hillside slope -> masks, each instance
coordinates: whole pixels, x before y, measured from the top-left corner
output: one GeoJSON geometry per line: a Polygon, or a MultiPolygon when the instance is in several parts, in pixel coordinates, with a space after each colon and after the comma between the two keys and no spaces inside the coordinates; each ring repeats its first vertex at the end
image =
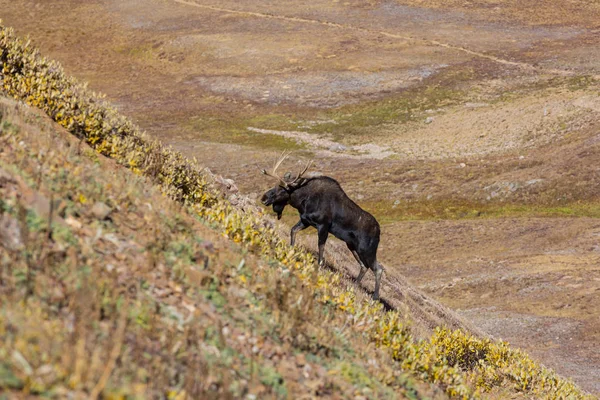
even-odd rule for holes
{"type": "Polygon", "coordinates": [[[386,352],[373,349],[355,324],[364,324],[369,316],[354,320],[313,298],[313,291],[281,267],[277,268],[226,239],[140,178],[98,154],[38,113],[7,99],[0,99],[2,158],[0,164],[1,221],[0,228],[1,289],[0,333],[2,337],[0,383],[3,390],[62,398],[73,395],[158,397],[235,398],[249,394],[264,398],[295,398],[307,394],[329,397],[351,397],[361,394],[382,398],[431,396],[443,398],[443,392],[401,372],[386,352]]]}
{"type": "Polygon", "coordinates": [[[2,27],[0,34],[1,86],[6,93],[40,109],[58,123],[51,122],[37,110],[2,99],[1,148],[2,231],[1,317],[0,386],[9,392],[61,397],[71,394],[110,397],[255,397],[298,398],[302,396],[392,398],[508,396],[587,397],[580,389],[506,344],[439,327],[426,339],[415,339],[408,314],[387,309],[343,282],[339,274],[316,268],[313,256],[302,249],[287,246],[264,216],[232,205],[213,188],[210,177],[194,163],[148,139],[135,126],[63,72],[59,64],[50,61],[2,27]]]}

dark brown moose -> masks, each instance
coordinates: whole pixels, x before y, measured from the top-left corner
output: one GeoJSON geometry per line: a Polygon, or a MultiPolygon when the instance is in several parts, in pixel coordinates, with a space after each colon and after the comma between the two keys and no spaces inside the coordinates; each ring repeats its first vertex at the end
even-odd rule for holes
{"type": "Polygon", "coordinates": [[[296,233],[313,225],[318,230],[318,261],[320,266],[324,264],[323,251],[329,232],[345,243],[362,268],[356,280],[359,284],[368,268],[374,272],[376,280],[373,296],[375,300],[379,299],[379,290],[383,267],[377,262],[376,255],[380,237],[380,226],[376,219],[370,214],[362,209],[348,197],[336,180],[326,176],[310,177],[303,177],[312,163],[310,161],[303,170],[293,178],[289,172],[283,177],[278,176],[276,171],[283,161],[287,158],[288,154],[284,153],[274,165],[272,173],[262,169],[262,173],[278,180],[278,184],[263,195],[261,201],[266,206],[272,205],[279,220],[286,205],[290,205],[298,210],[301,220],[291,228],[291,245],[294,246],[296,233]]]}

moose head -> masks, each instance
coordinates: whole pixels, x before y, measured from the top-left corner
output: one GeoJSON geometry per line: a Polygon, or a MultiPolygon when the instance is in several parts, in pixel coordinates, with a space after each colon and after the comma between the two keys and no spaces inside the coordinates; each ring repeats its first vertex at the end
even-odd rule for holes
{"type": "Polygon", "coordinates": [[[278,182],[276,186],[269,190],[262,196],[261,201],[265,206],[273,205],[273,211],[277,214],[277,218],[280,219],[285,207],[289,202],[291,193],[305,182],[303,175],[307,172],[313,161],[309,161],[304,169],[293,178],[291,172],[288,172],[282,177],[277,174],[277,170],[283,162],[289,156],[290,152],[284,152],[280,158],[275,163],[270,173],[263,168],[262,173],[268,176],[275,178],[278,182]]]}

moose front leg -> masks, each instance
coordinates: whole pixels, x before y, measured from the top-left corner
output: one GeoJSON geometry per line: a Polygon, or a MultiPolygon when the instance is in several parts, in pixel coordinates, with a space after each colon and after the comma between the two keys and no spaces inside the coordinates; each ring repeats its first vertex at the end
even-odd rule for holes
{"type": "Polygon", "coordinates": [[[295,242],[296,234],[300,231],[305,229],[310,225],[304,224],[302,220],[301,220],[291,228],[291,246],[294,246],[295,242]]]}
{"type": "Polygon", "coordinates": [[[360,283],[362,280],[368,269],[362,264],[362,261],[360,264],[361,267],[360,272],[356,279],[357,284],[361,284],[360,283]]]}
{"type": "Polygon", "coordinates": [[[318,233],[318,264],[321,268],[324,264],[324,256],[323,258],[324,248],[328,237],[329,231],[329,226],[327,225],[320,225],[317,227],[318,233]]]}

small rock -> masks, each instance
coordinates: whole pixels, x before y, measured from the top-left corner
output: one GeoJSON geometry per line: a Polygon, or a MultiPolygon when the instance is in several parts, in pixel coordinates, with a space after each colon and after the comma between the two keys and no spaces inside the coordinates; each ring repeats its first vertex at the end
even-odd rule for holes
{"type": "Polygon", "coordinates": [[[232,179],[224,179],[225,184],[226,184],[229,191],[232,192],[237,193],[239,190],[232,179]]]}
{"type": "Polygon", "coordinates": [[[425,124],[431,124],[434,120],[434,118],[432,117],[427,117],[425,120],[425,124]]]}
{"type": "Polygon", "coordinates": [[[65,220],[66,224],[70,226],[75,229],[81,229],[83,225],[81,225],[83,224],[71,216],[68,216],[65,220]]]}
{"type": "Polygon", "coordinates": [[[51,208],[50,200],[42,194],[36,191],[34,191],[26,187],[21,187],[21,192],[23,201],[27,208],[31,208],[41,217],[45,219],[49,216],[51,208]]]}
{"type": "Polygon", "coordinates": [[[359,194],[355,197],[359,200],[363,200],[365,197],[364,195],[360,194],[359,194]]]}
{"type": "Polygon", "coordinates": [[[488,104],[486,103],[482,103],[468,102],[463,106],[466,108],[479,108],[488,106],[488,104]]]}
{"type": "Polygon", "coordinates": [[[105,220],[109,215],[112,211],[112,209],[104,203],[102,202],[96,202],[93,206],[91,210],[92,215],[96,218],[100,220],[105,220]]]}
{"type": "Polygon", "coordinates": [[[13,183],[12,184],[16,183],[16,182],[12,176],[7,172],[1,168],[0,169],[0,187],[4,187],[5,186],[9,183],[13,183]]]}
{"type": "Polygon", "coordinates": [[[60,287],[58,286],[53,287],[55,288],[50,289],[50,300],[53,302],[59,302],[65,299],[65,294],[64,290],[60,287]]]}
{"type": "Polygon", "coordinates": [[[310,374],[312,370],[312,368],[311,366],[307,364],[302,369],[303,375],[305,379],[309,379],[310,378],[310,374]]]}
{"type": "Polygon", "coordinates": [[[38,375],[47,375],[53,372],[54,372],[55,368],[51,365],[49,364],[45,364],[38,368],[36,372],[37,372],[38,375]]]}
{"type": "Polygon", "coordinates": [[[0,218],[0,244],[8,250],[17,251],[24,249],[24,243],[20,226],[19,222],[14,218],[8,215],[2,215],[0,218]]]}
{"type": "Polygon", "coordinates": [[[230,286],[229,290],[228,288],[228,293],[233,296],[239,298],[244,298],[247,296],[248,292],[247,290],[243,288],[239,288],[232,286],[230,286]]]}
{"type": "Polygon", "coordinates": [[[342,152],[347,150],[347,147],[341,144],[336,144],[329,147],[330,152],[331,151],[338,152],[342,152]]]}
{"type": "Polygon", "coordinates": [[[303,367],[305,364],[306,366],[306,359],[304,354],[303,353],[299,353],[296,357],[296,363],[298,367],[303,367]]]}
{"type": "Polygon", "coordinates": [[[461,168],[465,168],[466,166],[466,164],[464,163],[460,163],[459,166],[461,168]]]}
{"type": "Polygon", "coordinates": [[[239,190],[235,183],[232,179],[228,179],[224,178],[221,176],[216,176],[215,179],[216,183],[218,183],[224,191],[228,191],[234,193],[240,192],[239,191],[239,190]]]}
{"type": "Polygon", "coordinates": [[[228,198],[231,204],[238,207],[243,208],[245,205],[250,204],[251,200],[247,197],[243,196],[233,193],[228,198]]]}
{"type": "Polygon", "coordinates": [[[201,243],[201,247],[210,253],[214,253],[215,252],[215,248],[214,244],[210,241],[204,241],[201,243]]]}
{"type": "Polygon", "coordinates": [[[526,182],[527,187],[528,186],[533,185],[538,183],[543,182],[543,179],[533,179],[526,182]]]}

